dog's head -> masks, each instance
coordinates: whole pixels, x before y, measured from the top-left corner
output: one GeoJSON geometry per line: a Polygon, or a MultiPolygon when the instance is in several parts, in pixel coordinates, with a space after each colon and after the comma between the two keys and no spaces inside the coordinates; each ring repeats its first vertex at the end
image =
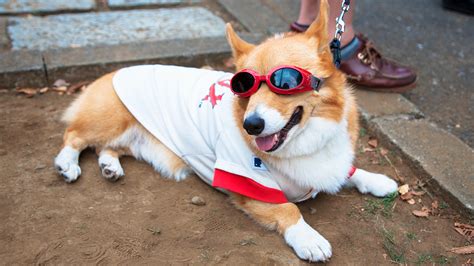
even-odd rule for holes
{"type": "Polygon", "coordinates": [[[326,145],[327,141],[340,130],[343,123],[345,104],[344,90],[345,86],[345,77],[334,65],[327,32],[328,7],[326,1],[321,1],[320,15],[304,34],[288,34],[271,38],[256,46],[246,42],[237,36],[230,24],[227,25],[227,38],[232,49],[237,71],[244,69],[250,69],[262,75],[266,75],[272,68],[283,65],[292,65],[305,69],[323,81],[319,91],[310,91],[289,95],[282,95],[271,91],[266,83],[262,82],[258,90],[248,98],[238,98],[234,107],[234,114],[245,138],[259,155],[286,158],[301,156],[311,154],[326,145]]]}

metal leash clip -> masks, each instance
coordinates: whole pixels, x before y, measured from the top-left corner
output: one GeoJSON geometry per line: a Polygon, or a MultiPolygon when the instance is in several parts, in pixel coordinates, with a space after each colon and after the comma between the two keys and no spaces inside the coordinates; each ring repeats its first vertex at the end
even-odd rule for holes
{"type": "Polygon", "coordinates": [[[330,44],[330,49],[333,55],[333,61],[337,68],[339,68],[341,61],[341,39],[345,29],[345,23],[343,19],[345,14],[349,11],[350,5],[350,0],[342,0],[341,9],[341,14],[336,19],[336,28],[334,38],[330,44]]]}

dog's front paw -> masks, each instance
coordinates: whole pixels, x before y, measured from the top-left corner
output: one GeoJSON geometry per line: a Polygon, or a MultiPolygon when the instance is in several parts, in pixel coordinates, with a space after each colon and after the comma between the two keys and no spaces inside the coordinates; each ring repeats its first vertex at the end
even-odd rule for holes
{"type": "Polygon", "coordinates": [[[75,182],[81,174],[81,170],[79,165],[73,162],[68,162],[57,158],[55,161],[55,167],[57,170],[63,177],[66,182],[69,183],[75,182]]]}
{"type": "Polygon", "coordinates": [[[357,169],[353,176],[352,175],[351,180],[354,184],[361,193],[369,193],[377,197],[384,197],[391,193],[397,191],[398,186],[396,182],[388,177],[382,174],[378,174],[369,172],[361,169],[357,169]]]}
{"type": "Polygon", "coordinates": [[[287,228],[284,234],[284,237],[288,245],[292,247],[299,258],[305,260],[314,261],[312,262],[321,261],[328,261],[332,254],[331,246],[329,242],[315,230],[304,221],[302,217],[296,224],[295,224],[287,228]]]}

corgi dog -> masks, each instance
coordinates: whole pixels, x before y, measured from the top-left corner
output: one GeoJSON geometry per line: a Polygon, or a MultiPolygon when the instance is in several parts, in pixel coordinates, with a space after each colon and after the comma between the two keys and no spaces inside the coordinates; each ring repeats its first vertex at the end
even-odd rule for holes
{"type": "Polygon", "coordinates": [[[271,38],[256,46],[239,38],[231,26],[227,23],[226,35],[232,50],[237,72],[233,74],[218,71],[161,65],[148,65],[125,68],[101,77],[90,85],[68,108],[62,118],[67,124],[63,147],[55,159],[55,167],[67,183],[75,182],[80,175],[79,155],[86,147],[95,147],[98,154],[98,163],[105,178],[114,181],[125,174],[118,157],[128,155],[149,163],[163,176],[179,181],[194,173],[207,183],[227,193],[235,206],[264,226],[280,233],[299,258],[310,261],[326,261],[333,255],[330,243],[305,221],[295,203],[313,197],[319,192],[335,193],[343,187],[354,186],[361,192],[382,197],[397,190],[396,182],[384,175],[353,168],[354,152],[359,130],[356,102],[344,75],[334,66],[327,36],[328,1],[321,1],[320,14],[305,33],[284,35],[271,38]]]}

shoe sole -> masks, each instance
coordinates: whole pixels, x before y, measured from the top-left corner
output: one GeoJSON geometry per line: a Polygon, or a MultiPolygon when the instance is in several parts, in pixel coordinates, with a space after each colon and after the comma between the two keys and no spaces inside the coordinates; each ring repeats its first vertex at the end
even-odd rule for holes
{"type": "Polygon", "coordinates": [[[356,86],[356,88],[365,90],[378,92],[397,93],[402,93],[407,92],[412,90],[416,87],[418,78],[411,83],[404,86],[390,88],[382,87],[369,87],[361,85],[359,85],[352,81],[350,81],[351,83],[352,84],[356,86]]]}

